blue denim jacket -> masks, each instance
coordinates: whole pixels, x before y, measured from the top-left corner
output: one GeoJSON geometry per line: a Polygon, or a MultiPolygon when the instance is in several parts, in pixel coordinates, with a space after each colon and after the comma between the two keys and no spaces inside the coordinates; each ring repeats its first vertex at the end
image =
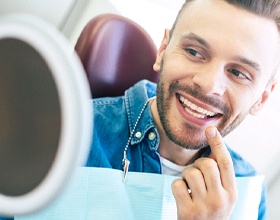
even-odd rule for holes
{"type": "MultiPolygon", "coordinates": [[[[130,135],[145,102],[150,98],[156,96],[156,84],[143,80],[138,83],[126,91],[124,96],[111,98],[102,98],[93,100],[94,112],[94,124],[93,141],[87,163],[88,166],[113,168],[122,170],[122,162],[124,150],[130,135]]],[[[156,173],[161,173],[161,165],[159,155],[157,151],[159,144],[159,135],[150,110],[150,106],[148,103],[138,123],[130,144],[127,151],[127,157],[130,161],[129,171],[156,173]]],[[[249,176],[253,176],[257,174],[255,170],[249,163],[242,159],[239,155],[229,148],[228,149],[233,160],[236,177],[249,176]]],[[[266,191],[264,186],[262,200],[259,207],[259,219],[265,219],[266,215],[266,191]]],[[[202,156],[207,157],[210,153],[210,147],[207,147],[202,156]]]]}

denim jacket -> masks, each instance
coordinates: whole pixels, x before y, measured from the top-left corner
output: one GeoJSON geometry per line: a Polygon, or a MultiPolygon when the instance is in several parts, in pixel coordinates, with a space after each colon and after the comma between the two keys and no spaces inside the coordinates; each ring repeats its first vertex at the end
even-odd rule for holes
{"type": "MultiPolygon", "coordinates": [[[[94,114],[94,128],[92,145],[86,166],[103,167],[118,169],[122,170],[122,162],[124,155],[124,151],[131,133],[136,123],[136,127],[127,150],[127,157],[130,161],[129,171],[156,173],[161,173],[161,165],[159,155],[157,151],[159,144],[159,135],[151,113],[149,103],[145,108],[139,120],[138,117],[146,101],[150,98],[156,96],[156,84],[144,80],[139,82],[125,92],[124,96],[109,98],[101,98],[93,100],[94,114]]],[[[236,177],[249,176],[253,176],[257,174],[253,167],[232,150],[228,148],[233,161],[236,177]]],[[[262,200],[259,207],[259,219],[265,219],[266,209],[266,191],[264,186],[262,196],[262,200]]],[[[207,147],[202,156],[207,157],[210,153],[210,147],[207,147]]]]}

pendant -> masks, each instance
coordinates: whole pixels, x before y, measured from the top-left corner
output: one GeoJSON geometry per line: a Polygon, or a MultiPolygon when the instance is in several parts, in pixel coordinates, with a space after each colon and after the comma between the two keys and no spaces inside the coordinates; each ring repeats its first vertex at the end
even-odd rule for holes
{"type": "Polygon", "coordinates": [[[123,173],[124,171],[123,182],[125,183],[128,172],[130,161],[126,158],[124,158],[123,165],[123,173]]]}

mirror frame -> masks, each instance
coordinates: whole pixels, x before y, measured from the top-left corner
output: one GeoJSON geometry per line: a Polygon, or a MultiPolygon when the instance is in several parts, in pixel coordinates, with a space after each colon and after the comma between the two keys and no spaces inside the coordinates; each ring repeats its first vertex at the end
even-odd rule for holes
{"type": "Polygon", "coordinates": [[[75,171],[75,168],[84,164],[88,154],[91,141],[93,126],[93,116],[90,91],[87,79],[82,65],[78,57],[73,48],[65,37],[56,29],[48,23],[33,15],[21,14],[11,14],[0,17],[0,39],[14,38],[22,41],[36,50],[42,57],[50,69],[58,91],[62,121],[59,142],[53,164],[48,173],[40,184],[28,193],[18,196],[7,196],[0,193],[0,215],[9,216],[22,215],[34,212],[41,209],[53,200],[63,189],[65,185],[69,182],[75,171]]]}

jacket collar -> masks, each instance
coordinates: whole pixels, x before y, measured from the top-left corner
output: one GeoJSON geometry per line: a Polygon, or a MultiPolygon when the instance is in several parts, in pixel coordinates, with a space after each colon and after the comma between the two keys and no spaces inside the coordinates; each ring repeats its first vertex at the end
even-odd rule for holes
{"type": "MultiPolygon", "coordinates": [[[[128,121],[130,132],[131,133],[144,106],[148,99],[156,96],[156,84],[143,79],[125,92],[125,103],[127,111],[128,117],[128,121]]],[[[158,137],[159,137],[156,128],[152,115],[150,108],[150,104],[148,103],[145,108],[140,118],[132,137],[130,145],[135,145],[142,141],[149,134],[147,134],[152,128],[158,137]]]]}

